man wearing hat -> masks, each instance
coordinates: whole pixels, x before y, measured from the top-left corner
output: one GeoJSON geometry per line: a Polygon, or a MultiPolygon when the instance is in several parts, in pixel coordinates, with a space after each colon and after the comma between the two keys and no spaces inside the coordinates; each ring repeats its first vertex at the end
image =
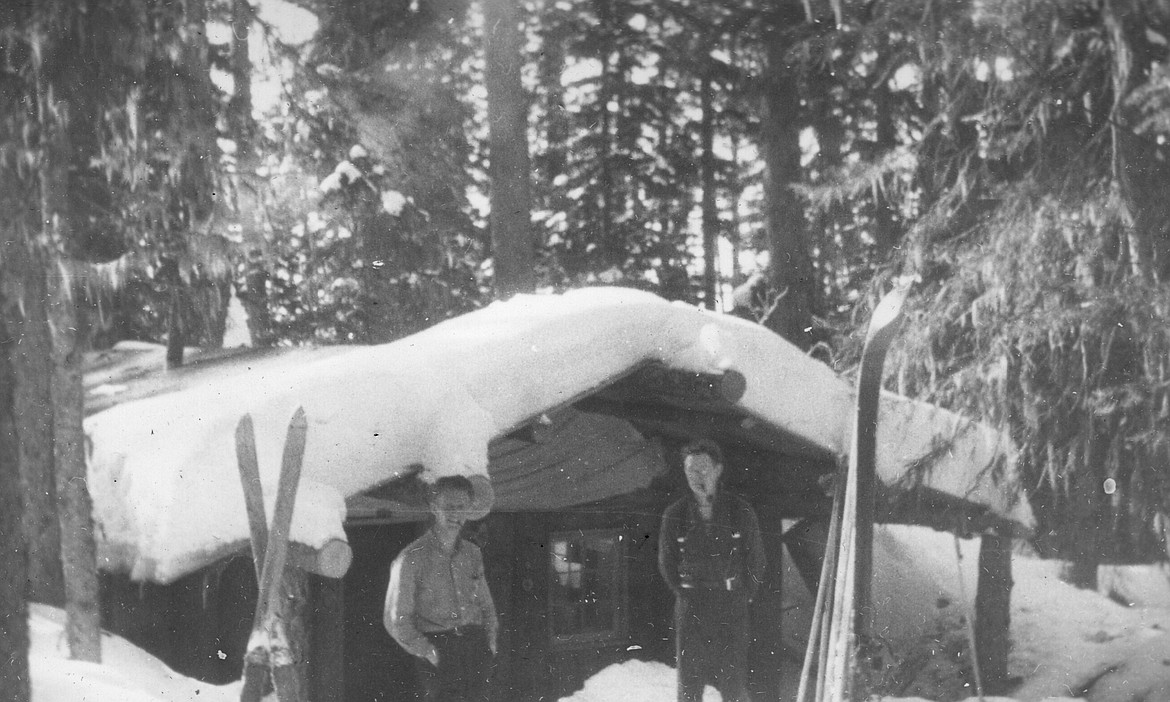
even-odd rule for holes
{"type": "Polygon", "coordinates": [[[426,533],[406,547],[393,561],[383,615],[384,626],[399,645],[417,659],[417,667],[428,702],[480,702],[488,699],[493,657],[497,649],[498,618],[486,580],[480,547],[461,537],[464,522],[485,517],[491,506],[491,490],[486,478],[476,477],[480,484],[464,476],[447,476],[437,479],[427,498],[433,521],[426,533]]]}
{"type": "Polygon", "coordinates": [[[707,683],[716,687],[726,702],[748,702],[746,679],[748,648],[750,637],[749,606],[765,576],[766,559],[757,516],[746,500],[718,488],[723,469],[722,451],[716,442],[704,439],[690,443],[682,449],[684,470],[691,494],[670,505],[664,513],[659,536],[659,565],[661,574],[676,596],[675,615],[676,657],[679,702],[699,702],[707,683]]]}

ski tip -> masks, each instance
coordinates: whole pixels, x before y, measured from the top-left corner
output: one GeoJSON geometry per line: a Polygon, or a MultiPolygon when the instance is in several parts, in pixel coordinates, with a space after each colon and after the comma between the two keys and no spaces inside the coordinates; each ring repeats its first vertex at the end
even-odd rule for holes
{"type": "Polygon", "coordinates": [[[867,336],[871,336],[878,331],[890,326],[901,317],[903,306],[911,290],[911,283],[907,281],[901,281],[880,300],[871,317],[867,336]]]}
{"type": "Polygon", "coordinates": [[[299,406],[293,415],[290,421],[290,426],[294,426],[303,427],[307,425],[307,420],[304,408],[299,406]]]}
{"type": "Polygon", "coordinates": [[[252,433],[253,429],[253,421],[251,416],[249,413],[245,413],[240,419],[237,425],[236,434],[238,436],[244,433],[252,433]]]}

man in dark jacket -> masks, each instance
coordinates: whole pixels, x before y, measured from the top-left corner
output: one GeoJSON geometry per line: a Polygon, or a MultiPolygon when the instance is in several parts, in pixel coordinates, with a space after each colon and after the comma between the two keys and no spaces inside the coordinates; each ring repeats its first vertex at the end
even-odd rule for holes
{"type": "Polygon", "coordinates": [[[675,618],[679,702],[699,702],[707,683],[717,688],[726,702],[748,702],[746,679],[748,646],[750,637],[749,606],[763,580],[766,560],[757,517],[750,504],[736,495],[718,490],[723,468],[722,450],[711,440],[699,440],[683,448],[684,469],[692,494],[670,505],[663,515],[659,538],[659,566],[661,574],[676,595],[675,618]]]}

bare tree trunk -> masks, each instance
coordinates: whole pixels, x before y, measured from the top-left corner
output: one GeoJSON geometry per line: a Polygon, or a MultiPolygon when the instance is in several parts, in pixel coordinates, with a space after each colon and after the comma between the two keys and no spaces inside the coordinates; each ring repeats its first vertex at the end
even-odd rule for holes
{"type": "Polygon", "coordinates": [[[44,228],[44,239],[55,249],[51,267],[46,273],[47,317],[52,337],[53,372],[51,386],[57,507],[61,533],[67,621],[66,634],[73,659],[100,662],[100,614],[91,500],[87,489],[83,427],[82,349],[79,342],[77,301],[66,259],[67,243],[70,235],[68,170],[72,156],[67,129],[71,105],[54,94],[54,89],[38,77],[39,107],[44,153],[40,174],[41,194],[41,218],[44,228]]]}
{"type": "Polygon", "coordinates": [[[21,480],[24,497],[23,530],[28,551],[28,599],[61,607],[65,601],[64,580],[61,558],[61,534],[57,515],[53,449],[53,409],[51,393],[52,362],[51,357],[52,342],[46,316],[45,263],[39,252],[29,250],[30,243],[23,236],[7,250],[13,255],[11,271],[20,278],[22,313],[11,303],[8,318],[10,334],[19,341],[11,347],[10,356],[16,380],[14,400],[21,480]]]}
{"type": "MultiPolygon", "coordinates": [[[[15,372],[8,356],[13,344],[0,344],[0,574],[0,616],[0,667],[0,700],[7,702],[27,702],[31,696],[28,653],[29,649],[28,610],[26,598],[27,563],[24,534],[22,526],[23,500],[22,479],[14,413],[14,398],[15,372]]],[[[4,315],[0,313],[0,339],[9,339],[4,315]]]]}
{"type": "Polygon", "coordinates": [[[57,502],[62,542],[61,552],[66,595],[67,637],[72,657],[79,660],[101,662],[99,596],[91,501],[87,486],[83,427],[83,409],[82,354],[77,331],[77,301],[70,287],[72,281],[62,276],[54,276],[49,288],[52,301],[50,308],[50,323],[54,330],[52,395],[54,410],[54,459],[56,467],[57,502]]]}
{"type": "Polygon", "coordinates": [[[484,0],[486,75],[490,145],[491,210],[490,217],[496,296],[502,299],[518,292],[532,292],[535,288],[535,254],[530,224],[531,205],[527,124],[527,105],[521,79],[522,55],[518,13],[514,0],[484,0]]]}
{"type": "Polygon", "coordinates": [[[814,312],[815,286],[803,205],[791,186],[801,180],[799,135],[800,123],[800,99],[796,77],[786,62],[787,41],[784,33],[804,19],[797,3],[791,3],[773,12],[772,29],[764,36],[767,47],[761,131],[765,164],[764,181],[765,211],[769,241],[771,282],[776,291],[785,296],[767,322],[772,329],[801,348],[807,348],[813,343],[808,330],[814,312]]]}
{"type": "Polygon", "coordinates": [[[243,279],[236,281],[236,296],[245,308],[250,339],[254,347],[269,347],[273,340],[271,315],[268,305],[267,283],[270,276],[264,254],[266,245],[260,221],[261,205],[261,183],[256,175],[259,159],[254,146],[255,124],[252,115],[253,104],[251,89],[252,67],[249,54],[250,32],[255,12],[247,0],[232,0],[231,9],[232,38],[230,64],[234,87],[228,106],[229,135],[237,142],[238,166],[233,181],[235,215],[240,225],[247,258],[243,279]]]}
{"type": "Polygon", "coordinates": [[[182,316],[182,281],[175,280],[171,286],[167,326],[166,368],[175,368],[183,366],[185,338],[182,316]]]}
{"type": "Polygon", "coordinates": [[[704,265],[703,284],[704,306],[712,310],[716,309],[719,277],[717,269],[718,247],[718,217],[715,188],[715,160],[713,151],[714,125],[714,114],[712,90],[712,82],[709,75],[704,75],[700,85],[702,114],[701,131],[702,229],[704,253],[704,265]]]}
{"type": "MultiPolygon", "coordinates": [[[[599,129],[601,136],[599,156],[600,164],[599,168],[600,210],[597,214],[598,231],[597,236],[607,266],[620,266],[626,255],[624,243],[616,232],[615,214],[617,210],[616,206],[615,179],[612,159],[616,150],[616,139],[614,125],[616,118],[610,111],[608,106],[615,96],[615,72],[612,57],[615,49],[614,34],[606,32],[607,39],[597,48],[596,57],[601,62],[602,72],[600,79],[598,103],[601,114],[599,129]]],[[[613,0],[597,0],[594,4],[602,27],[613,28],[613,0]]]]}
{"type": "Polygon", "coordinates": [[[253,105],[251,88],[252,66],[249,54],[250,31],[254,16],[254,11],[248,0],[231,0],[231,15],[232,38],[230,58],[230,66],[233,79],[233,92],[228,105],[228,121],[232,136],[237,142],[237,152],[243,157],[252,155],[252,144],[255,128],[252,116],[253,105]]]}
{"type": "MultiPolygon", "coordinates": [[[[900,239],[896,227],[893,207],[896,205],[890,199],[887,193],[884,189],[874,194],[875,238],[879,261],[888,256],[900,239]]],[[[888,152],[897,146],[896,126],[893,113],[892,97],[889,88],[883,83],[875,87],[876,93],[875,99],[877,111],[877,144],[880,152],[888,152]]]]}

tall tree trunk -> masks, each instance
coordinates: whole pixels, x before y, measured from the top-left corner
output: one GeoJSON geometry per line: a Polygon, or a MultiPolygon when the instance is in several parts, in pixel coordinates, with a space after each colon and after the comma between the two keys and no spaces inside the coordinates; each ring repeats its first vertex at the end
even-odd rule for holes
{"type": "MultiPolygon", "coordinates": [[[[614,118],[608,107],[615,96],[615,72],[612,59],[615,48],[612,31],[606,31],[604,35],[608,38],[599,46],[597,57],[602,67],[598,103],[601,114],[599,128],[601,137],[597,156],[599,163],[600,212],[597,217],[599,244],[604,255],[603,259],[606,266],[619,266],[626,256],[623,244],[615,233],[615,186],[612,159],[616,151],[615,142],[614,118]]],[[[599,22],[603,28],[610,30],[613,26],[613,0],[595,0],[599,22]]]]}
{"type": "Polygon", "coordinates": [[[251,87],[252,67],[249,52],[251,26],[254,18],[254,11],[248,0],[231,0],[231,16],[232,38],[230,56],[230,67],[233,80],[233,92],[228,104],[228,123],[231,135],[237,142],[237,153],[242,157],[251,155],[253,151],[253,139],[255,127],[252,115],[253,104],[251,87]]]}
{"type": "MultiPolygon", "coordinates": [[[[53,372],[51,386],[57,507],[62,539],[61,553],[65,587],[67,620],[66,633],[71,655],[74,659],[100,662],[100,617],[92,507],[87,487],[83,427],[82,351],[79,337],[78,304],[66,255],[70,235],[68,170],[72,164],[68,127],[73,105],[61,99],[53,86],[38,75],[39,111],[42,135],[42,160],[40,167],[42,237],[55,251],[46,274],[48,309],[47,317],[52,337],[53,372]]],[[[49,44],[47,51],[68,50],[49,44]]]]}
{"type": "Polygon", "coordinates": [[[236,294],[245,309],[250,340],[254,347],[270,346],[273,340],[271,313],[268,304],[267,283],[270,276],[263,252],[266,246],[260,217],[262,184],[255,172],[260,164],[254,141],[256,127],[252,115],[253,105],[251,88],[252,68],[249,53],[251,27],[254,19],[254,11],[248,0],[232,0],[231,10],[232,38],[230,64],[234,87],[228,106],[229,135],[236,141],[238,164],[233,184],[236,216],[239,223],[247,257],[243,279],[236,282],[236,294]]]}
{"type": "MultiPolygon", "coordinates": [[[[545,126],[544,141],[545,147],[539,158],[542,169],[540,177],[543,182],[553,183],[557,176],[567,172],[567,147],[570,135],[570,126],[565,104],[565,89],[560,80],[566,67],[566,45],[572,37],[572,26],[562,18],[555,21],[546,22],[542,27],[542,43],[538,61],[539,81],[544,91],[543,109],[545,114],[543,121],[545,126]]],[[[553,3],[546,0],[547,6],[541,9],[545,13],[559,12],[553,3]]]]}
{"type": "Polygon", "coordinates": [[[167,325],[166,367],[170,369],[182,367],[184,358],[184,348],[186,344],[182,311],[183,302],[182,283],[177,277],[171,285],[167,325]]]}
{"type": "Polygon", "coordinates": [[[28,549],[28,596],[30,600],[56,606],[64,606],[65,594],[61,557],[61,532],[57,518],[53,430],[51,337],[46,315],[46,298],[45,263],[39,251],[29,251],[31,243],[17,240],[9,250],[19,259],[13,267],[22,280],[22,314],[11,305],[9,330],[18,341],[11,349],[11,359],[17,381],[14,401],[20,458],[19,465],[25,499],[23,529],[28,549]]]}
{"type": "Polygon", "coordinates": [[[769,327],[801,348],[810,348],[813,339],[805,330],[809,328],[815,308],[815,283],[803,205],[791,186],[801,180],[799,135],[801,114],[798,85],[794,71],[785,60],[789,46],[788,33],[804,18],[797,3],[788,3],[773,11],[771,27],[765,35],[766,55],[761,131],[765,167],[764,176],[765,213],[770,255],[770,276],[772,285],[784,298],[767,321],[769,327]]]}
{"type": "Polygon", "coordinates": [[[712,82],[709,73],[702,77],[700,88],[702,116],[700,129],[701,145],[702,217],[702,233],[704,252],[704,265],[703,284],[704,306],[712,310],[716,309],[719,276],[717,270],[718,248],[718,230],[719,226],[716,198],[715,159],[713,149],[715,122],[712,91],[712,82]]]}
{"type": "MultiPolygon", "coordinates": [[[[0,580],[0,678],[4,683],[0,688],[0,700],[7,702],[27,702],[30,698],[28,609],[26,600],[27,558],[22,520],[24,494],[14,412],[14,387],[16,379],[9,355],[14,345],[8,342],[0,344],[0,573],[4,574],[0,580]]],[[[10,339],[5,323],[5,315],[0,314],[0,339],[10,339]]],[[[4,301],[0,296],[0,309],[4,301]]]]}
{"type": "MultiPolygon", "coordinates": [[[[23,173],[10,158],[0,165],[0,201],[0,241],[1,321],[6,324],[7,334],[0,333],[0,339],[13,340],[4,344],[15,380],[13,404],[19,461],[0,456],[0,469],[19,467],[23,510],[21,521],[28,566],[26,596],[31,600],[59,606],[64,605],[64,589],[60,555],[60,533],[57,520],[53,471],[52,406],[49,387],[51,344],[45,310],[45,267],[33,242],[40,213],[21,206],[36,200],[38,184],[35,174],[23,173]]],[[[36,86],[34,81],[8,81],[0,90],[0,113],[7,117],[0,125],[0,142],[19,146],[28,135],[19,131],[37,122],[36,86]]],[[[11,32],[10,38],[21,36],[30,26],[33,6],[19,3],[0,3],[0,32],[11,32]]],[[[9,517],[22,513],[0,508],[9,517]]],[[[20,52],[8,53],[9,61],[20,52]]],[[[13,49],[19,44],[9,44],[5,49],[13,49]]],[[[9,580],[15,582],[16,571],[9,580]]]]}
{"type": "Polygon", "coordinates": [[[485,50],[490,148],[491,210],[490,217],[496,296],[504,299],[518,292],[532,292],[535,288],[535,253],[530,224],[530,199],[527,106],[521,78],[522,63],[520,22],[515,0],[484,0],[485,50]]]}
{"type": "Polygon", "coordinates": [[[1105,466],[1109,437],[1119,429],[1114,421],[1103,422],[1094,418],[1085,419],[1086,429],[1079,462],[1069,475],[1069,494],[1065,504],[1065,529],[1064,533],[1069,561],[1063,573],[1066,582],[1085,589],[1096,590],[1098,583],[1098,570],[1109,546],[1109,507],[1107,498],[1101,487],[1107,475],[1105,466]]]}
{"type": "MultiPolygon", "coordinates": [[[[874,193],[875,240],[878,254],[876,258],[879,262],[889,255],[899,240],[899,235],[896,229],[894,211],[895,204],[888,198],[887,190],[883,188],[874,193]]],[[[876,110],[876,132],[877,150],[879,154],[888,153],[897,146],[896,126],[893,111],[893,99],[889,89],[885,82],[874,87],[876,110]]]]}
{"type": "Polygon", "coordinates": [[[54,330],[52,394],[54,410],[54,460],[56,467],[57,506],[62,540],[61,550],[66,599],[67,638],[72,658],[100,663],[100,611],[92,505],[87,486],[83,426],[82,350],[78,336],[77,298],[71,288],[71,276],[52,276],[50,286],[50,324],[54,330]]]}

